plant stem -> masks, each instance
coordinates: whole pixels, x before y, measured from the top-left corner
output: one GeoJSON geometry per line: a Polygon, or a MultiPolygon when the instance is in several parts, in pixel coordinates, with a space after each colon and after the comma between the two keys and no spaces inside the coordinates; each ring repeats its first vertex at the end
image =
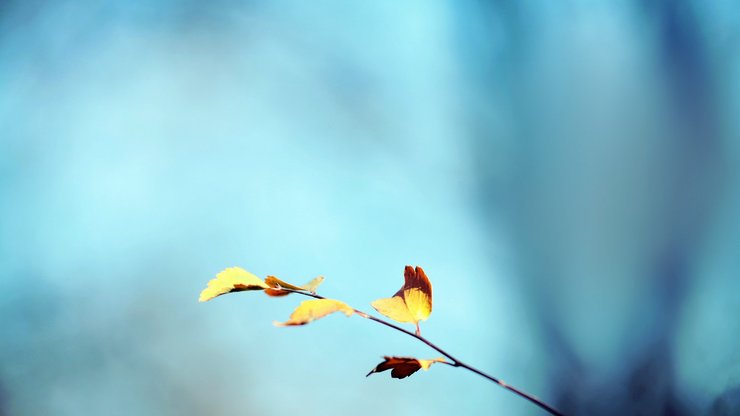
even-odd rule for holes
{"type": "MultiPolygon", "coordinates": [[[[464,363],[447,352],[420,335],[420,333],[415,333],[402,328],[392,323],[359,310],[353,308],[354,313],[362,317],[386,326],[412,337],[424,343],[447,358],[452,362],[443,362],[453,367],[458,367],[463,368],[487,379],[535,404],[553,415],[560,416],[565,415],[540,399],[530,394],[516,388],[495,377],[491,376],[476,368],[464,363]]],[[[279,289],[287,292],[300,294],[306,296],[318,299],[326,299],[326,298],[311,292],[282,288],[279,289]]]]}

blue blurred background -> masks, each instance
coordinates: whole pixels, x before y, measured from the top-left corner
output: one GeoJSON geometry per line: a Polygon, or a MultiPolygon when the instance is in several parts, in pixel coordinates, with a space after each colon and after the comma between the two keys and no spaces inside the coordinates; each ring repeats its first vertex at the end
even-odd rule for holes
{"type": "Polygon", "coordinates": [[[422,265],[434,284],[434,313],[422,327],[425,335],[465,361],[539,396],[569,414],[641,415],[740,414],[740,49],[740,8],[735,0],[513,1],[478,2],[124,1],[16,1],[0,4],[0,415],[540,415],[542,410],[477,376],[439,364],[406,380],[363,376],[386,355],[439,356],[414,340],[358,318],[331,317],[302,328],[274,328],[271,321],[286,319],[300,298],[269,299],[260,294],[237,294],[198,305],[198,293],[222,268],[239,265],[261,276],[272,274],[295,283],[326,275],[321,293],[367,310],[371,301],[397,291],[405,264],[422,265]]]}

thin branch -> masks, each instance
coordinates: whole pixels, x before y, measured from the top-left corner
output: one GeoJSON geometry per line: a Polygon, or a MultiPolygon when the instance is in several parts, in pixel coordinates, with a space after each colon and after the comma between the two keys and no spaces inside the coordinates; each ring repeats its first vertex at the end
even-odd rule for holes
{"type": "MultiPolygon", "coordinates": [[[[499,379],[489,375],[478,369],[464,363],[422,336],[419,332],[415,333],[402,328],[392,323],[359,310],[353,308],[354,313],[362,317],[386,326],[412,337],[424,343],[447,358],[452,362],[443,362],[453,367],[460,367],[479,375],[520,396],[535,404],[555,416],[563,416],[565,415],[535,396],[527,393],[512,386],[499,379]]],[[[315,293],[306,291],[294,290],[280,287],[279,289],[287,292],[300,294],[306,296],[318,299],[327,299],[315,293]]]]}

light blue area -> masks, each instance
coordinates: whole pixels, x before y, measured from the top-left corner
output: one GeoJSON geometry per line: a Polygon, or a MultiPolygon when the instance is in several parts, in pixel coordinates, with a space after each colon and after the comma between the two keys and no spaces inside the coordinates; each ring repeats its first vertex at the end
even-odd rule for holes
{"type": "Polygon", "coordinates": [[[401,382],[384,374],[363,377],[385,355],[439,356],[412,339],[358,318],[331,317],[303,328],[274,328],[302,298],[269,299],[258,293],[236,294],[198,305],[198,292],[223,268],[233,266],[299,283],[324,274],[322,293],[368,311],[370,301],[393,294],[401,284],[404,264],[423,265],[434,285],[434,311],[423,333],[461,359],[576,414],[587,414],[652,409],[672,400],[688,412],[708,412],[718,396],[740,386],[737,257],[740,204],[738,181],[739,12],[732,2],[688,2],[674,32],[668,2],[565,2],[525,1],[518,5],[448,2],[202,2],[172,0],[139,2],[10,2],[0,8],[0,410],[0,414],[212,415],[435,415],[542,414],[534,405],[474,375],[441,364],[401,382]],[[672,358],[647,372],[659,387],[639,403],[625,383],[656,350],[672,358]],[[685,80],[712,91],[700,101],[695,90],[670,83],[685,80]]]}

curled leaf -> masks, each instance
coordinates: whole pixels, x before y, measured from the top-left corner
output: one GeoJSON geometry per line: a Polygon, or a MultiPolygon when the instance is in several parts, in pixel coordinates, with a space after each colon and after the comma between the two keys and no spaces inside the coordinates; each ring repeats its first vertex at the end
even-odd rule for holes
{"type": "Polygon", "coordinates": [[[209,281],[207,286],[201,293],[199,297],[199,302],[204,302],[221,295],[233,292],[253,290],[262,290],[270,287],[264,281],[253,274],[239,267],[226,268],[213,279],[209,281]]]}
{"type": "Polygon", "coordinates": [[[284,291],[279,289],[267,288],[269,289],[264,289],[265,294],[272,297],[279,297],[286,296],[290,294],[290,292],[284,291]]]}
{"type": "Polygon", "coordinates": [[[283,281],[274,276],[268,276],[265,280],[265,282],[270,288],[264,290],[267,295],[275,297],[285,296],[291,293],[289,292],[280,290],[280,288],[283,288],[295,290],[303,290],[299,287],[283,281]]]}
{"type": "Polygon", "coordinates": [[[281,323],[276,322],[275,326],[293,326],[304,325],[317,319],[322,318],[334,312],[343,312],[346,316],[350,316],[354,313],[354,309],[345,303],[337,300],[329,299],[315,299],[302,302],[294,311],[287,322],[281,323]]]}
{"type": "Polygon", "coordinates": [[[432,288],[431,283],[420,266],[415,268],[406,265],[404,273],[405,283],[391,298],[378,299],[371,304],[378,312],[390,318],[399,322],[407,322],[416,324],[418,334],[418,323],[423,320],[426,320],[431,313],[432,309],[432,288]]]}
{"type": "Polygon", "coordinates": [[[285,296],[291,293],[279,289],[284,288],[295,290],[301,290],[315,293],[316,288],[323,282],[324,278],[323,276],[316,277],[306,284],[302,286],[296,286],[281,280],[274,276],[268,276],[265,280],[265,282],[270,288],[264,290],[267,295],[275,297],[285,296]]]}
{"type": "Polygon", "coordinates": [[[384,356],[384,361],[379,364],[366,375],[366,377],[372,374],[389,370],[391,370],[391,377],[399,379],[402,379],[411,375],[420,369],[428,370],[433,363],[446,361],[442,357],[434,359],[422,360],[410,357],[404,357],[384,356]]]}

